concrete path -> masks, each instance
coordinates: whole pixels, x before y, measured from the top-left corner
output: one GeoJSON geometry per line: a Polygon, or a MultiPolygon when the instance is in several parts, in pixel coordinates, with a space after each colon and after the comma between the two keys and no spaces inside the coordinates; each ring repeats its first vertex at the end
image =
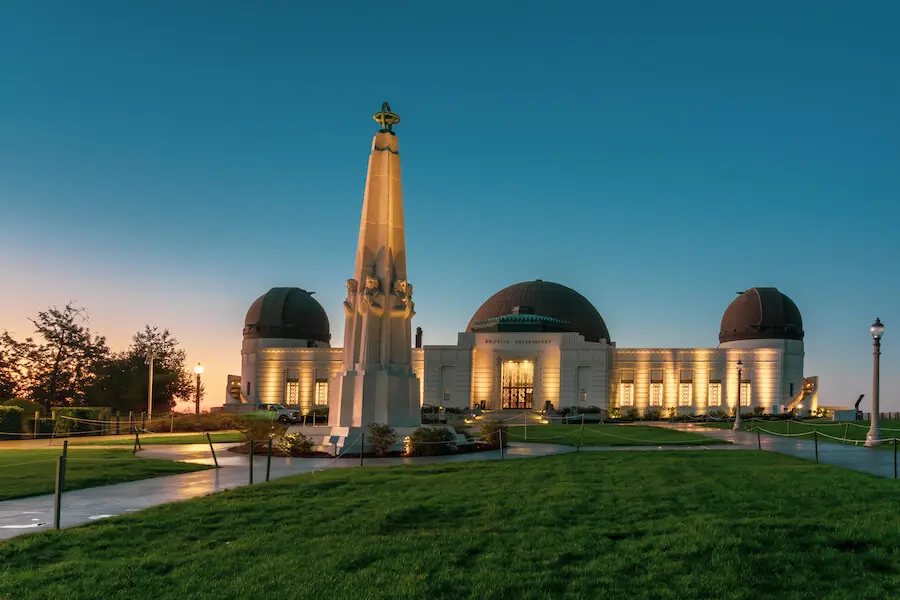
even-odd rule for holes
{"type": "MultiPolygon", "coordinates": [[[[249,456],[227,452],[227,448],[236,444],[215,444],[220,468],[66,492],[63,496],[61,526],[67,528],[109,517],[133,512],[156,505],[198,497],[249,484],[249,456]]],[[[0,502],[0,540],[52,528],[53,516],[53,494],[0,502]]],[[[332,468],[359,468],[359,458],[320,459],[272,457],[271,479],[332,468]]],[[[138,456],[213,465],[213,460],[207,444],[147,446],[138,456]]],[[[436,457],[365,459],[365,467],[389,466],[411,464],[451,463],[500,459],[500,450],[487,452],[436,457]]],[[[565,446],[517,443],[505,450],[505,459],[517,459],[573,452],[576,448],[565,446]]],[[[253,460],[255,483],[265,482],[266,456],[256,456],[253,460]]]]}
{"type": "MultiPolygon", "coordinates": [[[[763,434],[758,437],[756,433],[743,431],[735,432],[729,429],[719,429],[688,423],[661,423],[657,426],[720,438],[746,449],[760,449],[814,461],[816,456],[816,444],[812,436],[798,437],[785,437],[763,434]]],[[[877,449],[819,441],[818,446],[818,462],[889,478],[894,478],[894,454],[891,448],[877,449]]]]}

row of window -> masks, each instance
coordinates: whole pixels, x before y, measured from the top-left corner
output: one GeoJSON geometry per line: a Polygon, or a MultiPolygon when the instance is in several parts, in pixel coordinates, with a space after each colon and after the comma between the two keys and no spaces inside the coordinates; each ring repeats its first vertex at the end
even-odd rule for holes
{"type": "MultiPolygon", "coordinates": [[[[633,407],[635,399],[634,382],[624,382],[620,384],[619,397],[619,406],[624,407],[633,407]]],[[[679,383],[678,392],[678,407],[689,407],[693,405],[694,395],[693,383],[679,383]]],[[[649,407],[663,407],[664,401],[664,390],[662,382],[651,382],[649,386],[649,407]]],[[[707,401],[707,406],[717,407],[722,405],[722,384],[718,382],[712,382],[708,384],[707,401]]],[[[741,406],[751,406],[751,385],[749,381],[743,381],[740,385],[740,400],[741,406]]]]}
{"type": "MultiPolygon", "coordinates": [[[[665,369],[650,369],[649,376],[649,380],[651,384],[655,383],[660,384],[664,383],[665,369]]],[[[635,383],[635,369],[622,369],[620,372],[620,383],[635,383]]],[[[679,371],[679,382],[683,384],[689,384],[693,383],[694,371],[689,369],[679,371]]],[[[710,382],[720,382],[721,378],[716,372],[711,370],[708,374],[708,378],[710,382]]],[[[743,372],[743,377],[749,377],[749,369],[745,368],[743,372]]]]}
{"type": "MultiPolygon", "coordinates": [[[[284,400],[284,404],[289,405],[299,405],[300,401],[299,397],[300,393],[299,381],[289,379],[286,383],[284,400]]],[[[328,379],[316,379],[313,398],[316,405],[323,406],[328,405],[328,379]]]]}

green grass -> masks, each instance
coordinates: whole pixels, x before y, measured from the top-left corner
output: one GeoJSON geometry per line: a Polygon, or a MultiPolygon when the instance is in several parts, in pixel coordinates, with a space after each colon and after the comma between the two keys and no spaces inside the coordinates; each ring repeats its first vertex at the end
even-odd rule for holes
{"type": "Polygon", "coordinates": [[[867,599],[900,597],[900,518],[896,510],[897,482],[771,453],[688,451],[680,452],[583,453],[534,459],[386,468],[341,469],[294,477],[102,521],[73,530],[28,535],[0,545],[0,599],[103,598],[108,600],[262,598],[377,600],[630,598],[634,600],[867,599]]]}
{"type": "MultiPolygon", "coordinates": [[[[631,446],[654,445],[701,445],[726,443],[725,441],[693,433],[678,431],[665,428],[642,425],[585,424],[582,446],[631,446]]],[[[581,425],[528,425],[527,430],[527,441],[551,443],[573,446],[577,446],[581,435],[581,425]]],[[[509,440],[514,441],[525,441],[526,436],[525,426],[513,426],[508,429],[509,440]]]]}
{"type": "MultiPolygon", "coordinates": [[[[777,434],[808,434],[802,439],[812,439],[814,431],[842,440],[834,440],[824,435],[819,436],[819,442],[843,443],[860,445],[865,441],[869,425],[869,421],[849,422],[845,423],[828,421],[753,421],[745,419],[742,423],[744,430],[755,431],[758,427],[763,433],[770,432],[777,434]],[[842,439],[852,440],[845,443],[842,439]]],[[[880,423],[882,438],[900,437],[900,422],[894,421],[884,421],[880,423]]],[[[734,423],[720,422],[703,424],[705,427],[730,429],[734,423]]],[[[892,444],[884,444],[879,447],[892,448],[892,444]]]]}
{"type": "MultiPolygon", "coordinates": [[[[73,490],[210,468],[202,465],[155,459],[145,459],[133,456],[128,450],[77,450],[69,449],[68,454],[65,484],[65,490],[73,490]]],[[[0,500],[53,493],[55,488],[56,462],[61,452],[57,450],[0,450],[0,500]]]]}
{"type": "MultiPolygon", "coordinates": [[[[196,433],[198,434],[154,436],[139,436],[141,446],[154,445],[191,444],[207,443],[206,434],[196,433]]],[[[126,439],[118,439],[106,441],[98,440],[73,440],[69,442],[70,446],[104,446],[109,445],[134,446],[134,437],[126,439]]],[[[213,443],[239,442],[241,438],[240,432],[230,431],[228,432],[211,432],[210,436],[213,443]]]]}

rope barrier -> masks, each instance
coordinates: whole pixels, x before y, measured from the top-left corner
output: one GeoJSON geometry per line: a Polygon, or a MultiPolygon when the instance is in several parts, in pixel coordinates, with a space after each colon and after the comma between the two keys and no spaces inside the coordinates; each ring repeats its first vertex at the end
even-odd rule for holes
{"type": "MultiPolygon", "coordinates": [[[[855,445],[866,442],[866,440],[836,437],[815,429],[801,433],[791,434],[776,432],[759,427],[752,428],[748,431],[757,431],[778,437],[803,437],[813,435],[821,436],[838,442],[847,443],[852,443],[855,445]]],[[[873,441],[874,444],[879,444],[900,439],[895,437],[878,439],[873,441]]]]}

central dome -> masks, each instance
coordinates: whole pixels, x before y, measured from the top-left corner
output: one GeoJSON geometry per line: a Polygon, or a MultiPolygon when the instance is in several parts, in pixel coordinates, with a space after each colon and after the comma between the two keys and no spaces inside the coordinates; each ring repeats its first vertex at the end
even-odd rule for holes
{"type": "Polygon", "coordinates": [[[496,293],[483,303],[473,316],[465,330],[470,333],[482,323],[515,314],[531,314],[556,320],[561,330],[581,333],[586,341],[598,342],[602,339],[610,341],[610,335],[603,319],[595,307],[583,296],[573,289],[557,283],[536,280],[512,285],[496,293]]]}

